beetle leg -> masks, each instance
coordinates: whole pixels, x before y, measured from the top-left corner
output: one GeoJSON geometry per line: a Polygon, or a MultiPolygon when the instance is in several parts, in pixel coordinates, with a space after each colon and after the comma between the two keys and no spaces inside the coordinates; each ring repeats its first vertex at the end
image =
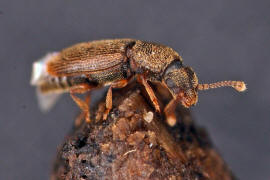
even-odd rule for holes
{"type": "Polygon", "coordinates": [[[103,120],[106,120],[109,113],[112,107],[112,86],[110,86],[107,93],[106,98],[106,109],[103,115],[103,120]]]}
{"type": "MultiPolygon", "coordinates": [[[[83,110],[77,118],[76,117],[75,123],[75,127],[79,127],[83,122],[84,119],[87,119],[87,115],[83,110]]],[[[90,92],[87,92],[86,96],[85,97],[84,101],[88,106],[89,111],[90,109],[90,104],[91,96],[90,92]]],[[[91,118],[90,121],[86,120],[86,122],[90,122],[91,120],[91,118]]],[[[89,115],[88,117],[90,117],[90,112],[89,115]]]]}
{"type": "Polygon", "coordinates": [[[176,123],[175,108],[178,102],[177,100],[173,99],[166,105],[166,106],[164,110],[165,116],[166,114],[166,119],[167,123],[171,126],[174,126],[176,123]]]}
{"type": "Polygon", "coordinates": [[[75,123],[77,124],[80,120],[81,121],[80,119],[85,117],[87,123],[89,123],[91,122],[90,117],[90,110],[89,106],[90,98],[90,94],[87,95],[85,100],[83,100],[79,98],[74,95],[76,93],[84,93],[93,89],[93,87],[88,85],[89,84],[84,84],[76,86],[72,88],[71,87],[70,94],[72,98],[76,103],[82,111],[82,113],[76,121],[75,123]]]}
{"type": "Polygon", "coordinates": [[[103,116],[103,120],[106,120],[109,113],[112,108],[112,88],[121,88],[125,87],[128,83],[128,80],[121,80],[116,82],[115,82],[109,87],[106,97],[106,109],[103,116]]]}
{"type": "Polygon", "coordinates": [[[150,85],[148,84],[146,79],[142,76],[144,75],[139,75],[138,73],[137,77],[137,81],[142,84],[145,88],[154,106],[156,111],[160,113],[161,112],[160,107],[158,103],[157,97],[156,97],[154,92],[150,85]]]}

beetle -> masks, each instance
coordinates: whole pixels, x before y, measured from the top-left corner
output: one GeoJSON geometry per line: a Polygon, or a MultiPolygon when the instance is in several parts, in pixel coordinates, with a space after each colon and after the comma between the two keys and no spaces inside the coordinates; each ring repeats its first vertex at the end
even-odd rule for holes
{"type": "Polygon", "coordinates": [[[175,120],[174,111],[176,104],[180,102],[186,108],[196,104],[198,100],[198,91],[213,88],[228,86],[232,87],[240,92],[245,90],[247,85],[242,81],[224,81],[208,84],[199,84],[197,76],[191,67],[183,65],[183,60],[181,56],[170,47],[156,43],[132,39],[109,39],[107,40],[100,40],[76,44],[61,51],[48,54],[40,60],[34,63],[31,82],[32,85],[37,86],[38,91],[38,95],[41,100],[41,108],[46,110],[54,104],[56,97],[65,92],[69,92],[72,98],[80,108],[85,116],[86,122],[90,122],[89,96],[87,100],[83,100],[76,96],[77,93],[85,93],[97,88],[101,88],[105,86],[109,86],[106,97],[106,110],[102,119],[106,119],[112,107],[112,88],[124,88],[132,78],[136,77],[137,81],[144,86],[156,111],[162,113],[154,92],[148,82],[158,82],[168,89],[172,96],[172,100],[164,107],[164,112],[169,122],[175,120]]]}

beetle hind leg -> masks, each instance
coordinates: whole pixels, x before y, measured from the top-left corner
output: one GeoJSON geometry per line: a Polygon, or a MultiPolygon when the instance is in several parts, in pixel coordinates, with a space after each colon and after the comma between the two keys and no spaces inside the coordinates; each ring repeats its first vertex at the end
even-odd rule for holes
{"type": "MultiPolygon", "coordinates": [[[[88,92],[85,97],[84,101],[88,107],[87,109],[89,109],[89,112],[86,112],[82,110],[81,112],[78,116],[75,121],[75,127],[79,127],[83,122],[84,120],[88,123],[92,122],[91,121],[91,118],[87,118],[90,117],[90,101],[91,97],[90,94],[91,96],[90,92],[88,92]]],[[[73,97],[71,98],[76,102],[73,97]]]]}
{"type": "Polygon", "coordinates": [[[89,105],[90,101],[90,93],[87,94],[85,100],[80,99],[79,97],[75,96],[75,93],[79,93],[81,94],[89,91],[94,88],[92,87],[87,84],[82,84],[84,85],[81,85],[71,88],[70,93],[70,95],[72,98],[82,111],[82,112],[76,120],[75,124],[78,125],[81,123],[81,119],[85,118],[86,122],[89,123],[91,122],[90,115],[90,109],[89,105]]]}
{"type": "Polygon", "coordinates": [[[90,110],[89,105],[86,103],[87,102],[77,97],[73,94],[72,93],[70,94],[72,98],[82,111],[82,112],[76,120],[75,124],[80,124],[81,120],[81,119],[85,118],[86,122],[89,123],[91,122],[90,115],[90,110]]]}

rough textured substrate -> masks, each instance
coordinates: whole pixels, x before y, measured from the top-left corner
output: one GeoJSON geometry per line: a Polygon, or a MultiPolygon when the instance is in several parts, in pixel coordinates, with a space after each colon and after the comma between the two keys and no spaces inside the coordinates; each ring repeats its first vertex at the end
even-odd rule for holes
{"type": "MultiPolygon", "coordinates": [[[[153,108],[144,94],[142,88],[137,86],[129,87],[113,92],[113,108],[106,121],[101,120],[104,110],[104,99],[93,112],[91,117],[94,122],[89,125],[84,123],[80,126],[75,128],[65,140],[59,149],[51,177],[52,180],[64,179],[68,180],[81,179],[153,179],[202,179],[225,180],[234,179],[230,171],[220,156],[215,150],[211,144],[206,132],[202,129],[195,126],[188,110],[178,107],[177,112],[178,121],[176,126],[172,127],[168,127],[162,116],[154,112],[153,108]]],[[[165,99],[162,94],[159,99],[165,99]]]]}

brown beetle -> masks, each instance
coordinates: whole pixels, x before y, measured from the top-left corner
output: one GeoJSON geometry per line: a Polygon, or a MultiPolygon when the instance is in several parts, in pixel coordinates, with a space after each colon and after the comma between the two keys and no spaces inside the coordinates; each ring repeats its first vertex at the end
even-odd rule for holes
{"type": "Polygon", "coordinates": [[[198,79],[192,68],[183,65],[182,57],[175,51],[171,48],[160,44],[131,39],[116,39],[114,40],[102,40],[76,44],[59,52],[51,53],[33,64],[33,70],[31,84],[37,86],[41,100],[41,108],[46,109],[52,106],[58,94],[65,92],[70,92],[72,98],[82,110],[86,116],[86,121],[90,123],[89,98],[85,101],[73,95],[76,93],[84,93],[90,91],[95,88],[100,88],[105,86],[109,86],[106,98],[106,111],[104,117],[105,120],[112,107],[112,88],[121,88],[127,85],[130,79],[134,77],[144,86],[153,104],[156,111],[160,113],[161,110],[154,92],[147,81],[162,83],[169,91],[173,98],[164,109],[168,122],[173,122],[175,105],[179,102],[185,107],[189,107],[197,103],[198,97],[198,90],[203,90],[225,86],[229,86],[234,88],[238,91],[244,91],[246,88],[245,83],[241,81],[225,81],[209,84],[198,84],[198,79]]]}

